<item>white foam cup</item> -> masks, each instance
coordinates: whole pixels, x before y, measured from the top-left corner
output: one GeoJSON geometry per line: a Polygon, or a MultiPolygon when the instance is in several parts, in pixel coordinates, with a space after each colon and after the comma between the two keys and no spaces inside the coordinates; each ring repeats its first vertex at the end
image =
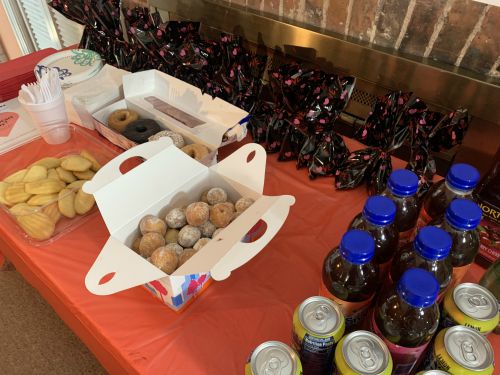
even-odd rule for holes
{"type": "Polygon", "coordinates": [[[21,95],[18,99],[30,116],[45,142],[49,144],[59,144],[64,143],[70,139],[70,131],[65,104],[64,94],[62,92],[59,96],[50,102],[37,104],[25,102],[21,95]]]}

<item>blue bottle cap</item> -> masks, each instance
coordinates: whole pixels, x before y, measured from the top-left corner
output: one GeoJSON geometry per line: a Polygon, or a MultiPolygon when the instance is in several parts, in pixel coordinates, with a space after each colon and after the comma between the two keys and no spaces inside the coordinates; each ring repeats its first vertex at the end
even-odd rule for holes
{"type": "Polygon", "coordinates": [[[342,237],[339,248],[342,256],[350,262],[356,264],[363,264],[369,262],[374,257],[375,251],[375,243],[373,237],[368,232],[361,230],[353,229],[346,232],[342,237]]]}
{"type": "Polygon", "coordinates": [[[480,175],[477,169],[472,166],[468,164],[461,163],[457,163],[452,165],[449,171],[446,176],[446,180],[449,185],[453,188],[459,190],[466,191],[473,190],[479,181],[480,175]]]}
{"type": "Polygon", "coordinates": [[[412,306],[419,308],[424,308],[433,305],[438,297],[439,289],[439,284],[436,278],[429,272],[423,269],[417,268],[411,268],[404,272],[397,284],[396,291],[399,296],[407,303],[412,306]]]}
{"type": "Polygon", "coordinates": [[[447,208],[445,217],[449,224],[458,229],[463,230],[472,230],[476,228],[480,222],[482,218],[482,211],[480,207],[474,202],[470,200],[460,198],[452,201],[447,208]]]}
{"type": "Polygon", "coordinates": [[[371,223],[375,225],[384,225],[391,224],[394,220],[396,212],[396,206],[394,202],[390,199],[386,197],[377,195],[378,196],[372,196],[368,198],[364,206],[363,213],[364,217],[371,223]]]}
{"type": "Polygon", "coordinates": [[[452,237],[444,230],[434,226],[427,226],[420,229],[414,242],[415,250],[423,257],[430,260],[439,260],[448,256],[452,245],[452,237]]]}
{"type": "Polygon", "coordinates": [[[395,170],[390,174],[388,182],[388,187],[393,194],[399,196],[412,196],[417,192],[419,179],[417,175],[411,171],[406,169],[399,169],[395,170]]]}

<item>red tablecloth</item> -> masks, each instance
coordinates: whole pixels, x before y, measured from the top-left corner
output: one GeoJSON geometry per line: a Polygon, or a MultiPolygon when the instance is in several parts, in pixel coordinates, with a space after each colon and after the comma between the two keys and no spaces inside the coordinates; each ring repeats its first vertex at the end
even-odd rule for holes
{"type": "MultiPolygon", "coordinates": [[[[112,296],[96,296],[89,293],[84,286],[84,277],[108,237],[108,232],[98,212],[83,225],[46,247],[32,247],[18,237],[12,221],[8,220],[4,212],[0,214],[1,251],[13,262],[19,271],[49,302],[66,323],[78,334],[109,372],[117,374],[130,373],[153,374],[241,374],[248,353],[262,341],[279,340],[290,343],[292,313],[295,306],[308,296],[316,294],[318,289],[321,263],[326,253],[337,244],[349,221],[361,208],[366,197],[364,187],[352,191],[340,192],[333,188],[331,178],[310,181],[305,171],[296,171],[294,163],[279,163],[271,154],[267,164],[265,191],[267,195],[290,194],[296,196],[296,201],[284,226],[264,251],[246,265],[234,272],[226,281],[216,282],[191,306],[183,313],[177,314],[157,301],[141,286],[112,296]]],[[[22,167],[24,158],[44,146],[40,139],[37,144],[27,145],[0,158],[0,165],[14,163],[22,167]]],[[[475,265],[469,275],[476,281],[483,271],[475,265]]],[[[500,337],[490,335],[496,347],[500,347],[500,337]]],[[[221,150],[223,155],[235,149],[237,144],[221,150]]],[[[396,166],[402,166],[402,161],[396,161],[396,166]]]]}
{"type": "MultiPolygon", "coordinates": [[[[294,163],[278,163],[274,154],[268,157],[264,193],[269,195],[292,194],[297,199],[285,224],[279,233],[261,253],[222,282],[215,282],[182,314],[175,313],[155,299],[142,286],[110,296],[94,296],[84,287],[84,278],[109,235],[100,215],[96,213],[80,227],[46,247],[33,247],[19,237],[14,223],[0,209],[0,253],[4,253],[14,264],[19,272],[40,292],[62,318],[93,352],[106,369],[112,374],[240,374],[250,351],[263,341],[278,340],[290,343],[292,311],[306,297],[317,294],[322,261],[327,252],[337,244],[349,221],[362,208],[366,195],[364,187],[342,193],[334,189],[332,177],[310,181],[305,171],[296,171],[294,163]]],[[[0,169],[5,165],[24,167],[34,152],[43,152],[44,142],[39,140],[0,157],[0,169]]],[[[468,276],[469,280],[477,281],[484,270],[474,264],[468,276]]],[[[222,157],[239,147],[236,143],[221,150],[222,157]]],[[[489,335],[495,347],[500,348],[500,336],[489,335]]],[[[403,167],[402,161],[395,161],[395,166],[403,167]]],[[[360,147],[354,142],[348,141],[349,146],[360,147]]],[[[495,358],[500,360],[500,349],[495,358]]]]}

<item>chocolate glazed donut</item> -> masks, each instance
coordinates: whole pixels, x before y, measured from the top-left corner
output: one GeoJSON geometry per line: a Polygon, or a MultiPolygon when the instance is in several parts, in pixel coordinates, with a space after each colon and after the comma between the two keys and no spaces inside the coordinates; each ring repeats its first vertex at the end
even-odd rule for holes
{"type": "Polygon", "coordinates": [[[139,144],[147,142],[149,137],[155,134],[161,130],[160,125],[155,121],[151,119],[139,119],[128,124],[123,133],[125,137],[139,144]]]}

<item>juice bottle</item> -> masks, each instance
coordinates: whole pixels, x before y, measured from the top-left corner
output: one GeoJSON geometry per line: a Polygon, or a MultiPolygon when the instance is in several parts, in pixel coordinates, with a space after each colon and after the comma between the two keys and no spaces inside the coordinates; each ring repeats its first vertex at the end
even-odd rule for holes
{"type": "Polygon", "coordinates": [[[373,332],[383,339],[391,353],[393,361],[393,374],[397,375],[410,374],[414,370],[437,329],[439,322],[439,309],[436,301],[439,289],[439,285],[435,277],[429,272],[419,268],[412,268],[405,271],[398,282],[386,291],[379,295],[371,320],[373,332]]]}
{"type": "Polygon", "coordinates": [[[372,260],[375,253],[375,242],[371,235],[365,231],[353,229],[346,232],[343,236],[339,246],[331,251],[325,258],[322,273],[322,281],[320,287],[320,295],[331,299],[339,304],[346,320],[346,331],[349,332],[358,328],[363,321],[379,286],[378,267],[372,260]]]}
{"type": "Polygon", "coordinates": [[[416,225],[419,213],[418,199],[415,195],[418,188],[418,176],[411,171],[404,169],[393,170],[389,178],[386,189],[383,194],[393,200],[397,207],[395,220],[395,224],[399,233],[399,246],[403,246],[410,241],[416,225]]]}
{"type": "Polygon", "coordinates": [[[389,275],[392,282],[397,282],[406,270],[412,268],[421,268],[431,273],[437,280],[439,284],[439,293],[438,302],[443,297],[445,292],[451,281],[452,275],[452,265],[449,256],[452,244],[452,239],[450,235],[442,229],[432,226],[428,226],[421,229],[418,233],[413,243],[407,245],[400,250],[393,259],[389,275]]]}
{"type": "Polygon", "coordinates": [[[452,239],[452,246],[449,257],[453,266],[452,281],[450,284],[450,288],[459,283],[465,275],[470,265],[474,260],[479,250],[480,244],[480,237],[477,229],[482,217],[482,213],[481,209],[475,202],[465,199],[460,198],[452,201],[446,210],[445,216],[434,220],[430,223],[443,229],[451,235],[452,239]]]}
{"type": "Polygon", "coordinates": [[[452,165],[446,176],[446,178],[434,184],[425,196],[417,224],[417,228],[423,227],[436,218],[444,214],[446,209],[453,199],[460,198],[472,199],[472,193],[478,182],[480,175],[476,168],[470,165],[461,163],[452,165]]]}
{"type": "Polygon", "coordinates": [[[364,230],[370,233],[375,241],[375,251],[374,262],[379,265],[380,280],[384,278],[390,265],[390,262],[398,247],[399,233],[394,223],[396,211],[396,204],[390,199],[383,196],[372,196],[367,199],[362,212],[357,215],[350,224],[348,228],[364,230]]]}

